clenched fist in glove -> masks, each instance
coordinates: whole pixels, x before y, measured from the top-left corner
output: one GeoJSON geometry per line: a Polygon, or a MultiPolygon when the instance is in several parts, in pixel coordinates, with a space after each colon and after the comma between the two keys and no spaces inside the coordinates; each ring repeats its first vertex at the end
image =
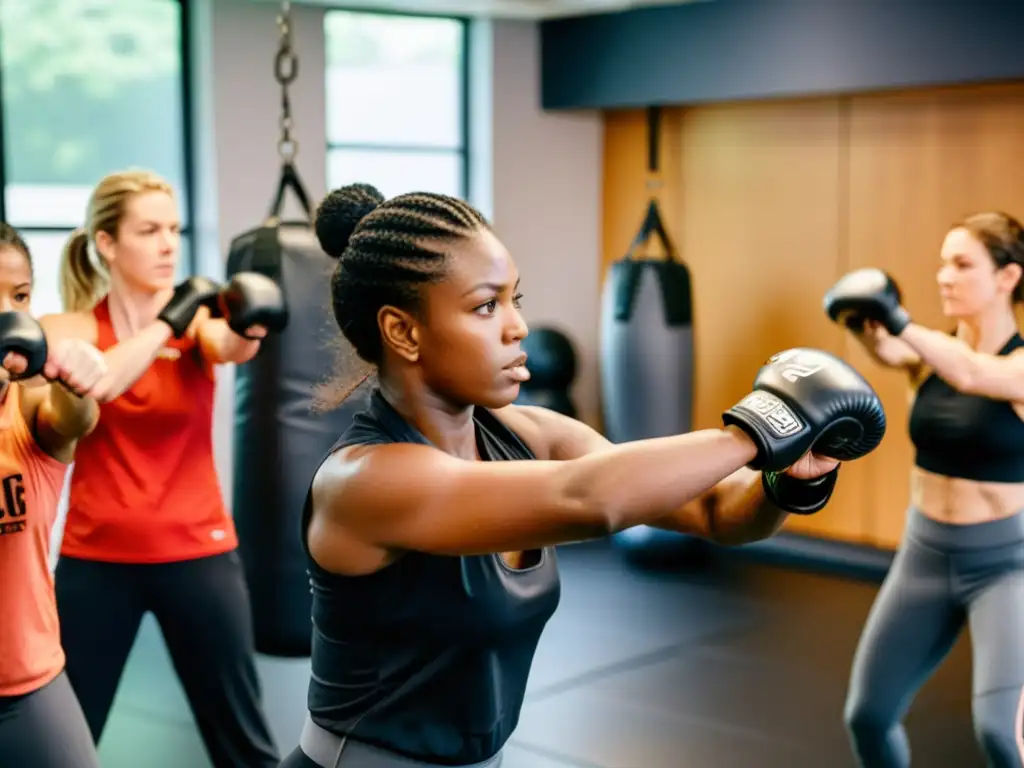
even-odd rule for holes
{"type": "Polygon", "coordinates": [[[775,354],[761,369],[755,379],[752,392],[723,414],[723,423],[741,428],[751,437],[759,450],[750,468],[778,472],[790,467],[809,452],[840,461],[857,459],[873,451],[882,440],[886,427],[885,413],[879,398],[868,382],[846,362],[824,351],[806,348],[798,348],[775,354]]]}
{"type": "Polygon", "coordinates": [[[879,323],[893,336],[899,336],[910,322],[909,315],[902,305],[899,287],[891,277],[880,269],[867,268],[853,271],[845,275],[827,292],[823,302],[825,311],[833,322],[845,325],[855,331],[862,329],[865,319],[879,323]]]}

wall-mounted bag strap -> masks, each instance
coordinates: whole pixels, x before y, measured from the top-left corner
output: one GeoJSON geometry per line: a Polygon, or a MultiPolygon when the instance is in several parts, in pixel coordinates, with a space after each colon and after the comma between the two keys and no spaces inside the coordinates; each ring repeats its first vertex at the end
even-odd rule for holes
{"type": "Polygon", "coordinates": [[[662,186],[659,178],[660,172],[661,107],[652,106],[647,109],[648,147],[648,177],[647,187],[651,195],[646,213],[639,230],[633,239],[625,258],[628,259],[654,235],[659,239],[669,261],[677,260],[677,253],[674,245],[665,228],[658,203],[657,197],[653,192],[662,186]]]}

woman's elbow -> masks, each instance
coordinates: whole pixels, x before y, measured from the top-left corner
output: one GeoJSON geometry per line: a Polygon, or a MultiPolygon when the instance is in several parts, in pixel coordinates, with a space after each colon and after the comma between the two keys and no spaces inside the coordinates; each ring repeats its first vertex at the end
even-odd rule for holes
{"type": "Polygon", "coordinates": [[[600,538],[615,534],[639,523],[635,520],[631,520],[624,510],[609,500],[601,498],[590,489],[571,482],[561,481],[556,492],[557,499],[553,505],[557,510],[557,517],[567,522],[575,529],[580,540],[600,538]]]}
{"type": "Polygon", "coordinates": [[[242,364],[250,361],[257,355],[261,347],[261,342],[257,340],[258,341],[248,341],[243,347],[239,359],[237,360],[237,364],[242,364]]]}
{"type": "Polygon", "coordinates": [[[82,427],[80,434],[78,435],[79,439],[86,437],[94,431],[98,425],[100,416],[99,404],[93,399],[83,420],[82,427]]]}
{"type": "Polygon", "coordinates": [[[964,367],[955,371],[947,378],[947,382],[953,389],[962,394],[967,395],[979,395],[984,396],[986,393],[986,387],[982,377],[973,369],[964,366],[964,367]]]}

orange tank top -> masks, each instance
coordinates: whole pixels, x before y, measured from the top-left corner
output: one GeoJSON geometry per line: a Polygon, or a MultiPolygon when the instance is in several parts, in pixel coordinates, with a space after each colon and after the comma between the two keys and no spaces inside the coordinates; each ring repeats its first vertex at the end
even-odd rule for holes
{"type": "Polygon", "coordinates": [[[11,385],[7,389],[0,411],[0,562],[0,696],[18,696],[37,690],[57,676],[64,667],[65,659],[62,648],[53,579],[49,564],[51,532],[56,518],[67,465],[48,455],[38,446],[21,412],[19,386],[11,385]]]}
{"type": "MultiPolygon", "coordinates": [[[[237,547],[236,531],[222,499],[213,453],[214,371],[203,361],[196,339],[171,339],[143,375],[117,399],[101,405],[97,428],[79,443],[72,473],[68,514],[60,554],[95,561],[130,563],[159,563],[185,560],[229,552],[237,547]]],[[[106,299],[93,310],[97,324],[97,347],[103,351],[116,343],[106,299]]]]}

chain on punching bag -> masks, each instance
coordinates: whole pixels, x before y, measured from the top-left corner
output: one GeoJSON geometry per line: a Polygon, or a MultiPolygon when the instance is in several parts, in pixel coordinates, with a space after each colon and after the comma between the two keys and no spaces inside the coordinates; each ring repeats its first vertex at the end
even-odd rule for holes
{"type": "Polygon", "coordinates": [[[299,144],[294,137],[288,89],[298,75],[298,58],[293,48],[290,3],[283,2],[279,19],[280,45],[275,57],[275,77],[281,88],[280,138],[277,146],[282,171],[270,209],[262,225],[237,235],[231,243],[227,269],[228,277],[240,271],[259,271],[280,284],[288,307],[288,328],[265,339],[256,358],[236,368],[235,388],[233,509],[250,595],[257,650],[265,654],[287,657],[309,656],[311,640],[311,598],[304,551],[300,539],[300,521],[304,500],[313,474],[325,454],[348,425],[361,400],[354,396],[341,409],[325,414],[312,413],[314,387],[331,375],[334,356],[330,349],[338,331],[330,310],[329,284],[336,262],[320,249],[312,225],[313,207],[294,163],[299,144]],[[285,194],[291,189],[305,215],[298,221],[282,221],[285,194]]]}

